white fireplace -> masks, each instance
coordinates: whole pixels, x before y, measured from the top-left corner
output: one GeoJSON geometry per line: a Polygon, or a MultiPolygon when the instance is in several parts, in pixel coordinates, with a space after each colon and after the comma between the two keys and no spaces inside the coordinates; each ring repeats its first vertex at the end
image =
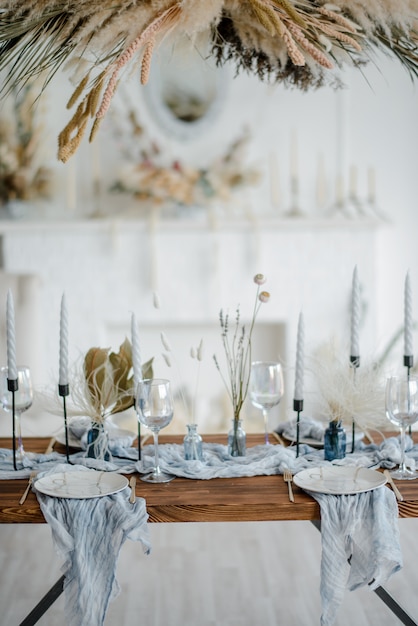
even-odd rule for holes
{"type": "MultiPolygon", "coordinates": [[[[55,389],[58,375],[59,312],[61,295],[66,292],[69,315],[70,356],[73,363],[92,346],[118,348],[130,331],[131,311],[138,319],[143,360],[155,356],[155,374],[172,378],[176,392],[180,386],[191,399],[196,396],[197,363],[190,356],[190,349],[203,339],[205,355],[201,366],[196,405],[196,417],[202,433],[227,428],[231,417],[221,378],[211,356],[216,353],[221,364],[223,358],[218,319],[220,309],[229,310],[232,319],[239,304],[243,321],[251,318],[255,294],[254,275],[260,271],[268,277],[265,287],[271,294],[271,300],[260,308],[255,334],[253,355],[255,359],[280,359],[285,369],[285,397],[278,412],[272,416],[272,425],[291,413],[298,314],[303,309],[305,319],[306,353],[335,336],[348,354],[349,330],[349,306],[353,268],[357,264],[366,312],[360,332],[361,352],[373,352],[378,313],[375,292],[377,281],[376,251],[381,230],[377,223],[367,220],[343,221],[275,220],[219,222],[215,227],[204,220],[162,221],[155,230],[142,220],[92,220],[65,222],[5,222],[0,225],[3,241],[3,270],[6,277],[33,276],[30,291],[34,309],[17,323],[17,347],[19,356],[32,367],[35,383],[55,389]],[[165,332],[173,346],[172,367],[168,368],[162,356],[161,331],[165,332]],[[159,294],[160,309],[154,308],[154,292],[159,294]]],[[[261,419],[253,409],[246,423],[248,430],[262,429],[261,419]]],[[[177,428],[181,433],[187,418],[179,400],[177,428]]],[[[3,361],[6,356],[3,342],[3,361]]]]}

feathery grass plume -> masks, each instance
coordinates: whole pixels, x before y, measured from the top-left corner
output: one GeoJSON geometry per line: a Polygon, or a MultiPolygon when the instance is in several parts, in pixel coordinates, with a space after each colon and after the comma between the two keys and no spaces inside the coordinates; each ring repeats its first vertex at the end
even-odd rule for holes
{"type": "Polygon", "coordinates": [[[343,352],[334,343],[330,342],[319,347],[311,359],[310,367],[318,394],[318,405],[319,417],[326,421],[340,420],[349,428],[353,419],[361,430],[386,430],[391,426],[385,415],[385,382],[383,372],[373,362],[362,364],[361,368],[352,368],[347,359],[340,358],[343,352]]]}
{"type": "Polygon", "coordinates": [[[274,37],[277,33],[282,36],[283,34],[283,24],[278,16],[272,7],[261,0],[250,0],[251,5],[254,13],[259,21],[266,30],[274,37]]]}
{"type": "Polygon", "coordinates": [[[328,69],[333,69],[333,63],[328,59],[326,55],[307,39],[300,28],[298,26],[289,23],[287,27],[293,36],[296,41],[312,56],[314,60],[324,67],[328,69]]]}
{"type": "Polygon", "coordinates": [[[158,33],[167,32],[179,18],[181,14],[181,3],[176,3],[168,8],[155,18],[129,46],[121,55],[115,64],[115,68],[110,79],[103,96],[102,102],[96,115],[98,118],[102,117],[106,114],[115,91],[118,77],[120,71],[131,59],[137,50],[149,41],[154,40],[158,33]]]}
{"type": "Polygon", "coordinates": [[[80,82],[71,96],[68,102],[67,103],[67,109],[71,109],[82,93],[88,82],[89,78],[89,74],[86,74],[82,80],[80,82]]]}
{"type": "Polygon", "coordinates": [[[147,84],[149,78],[153,51],[155,44],[155,40],[153,37],[146,45],[142,61],[141,68],[141,77],[140,81],[142,85],[147,84]]]}
{"type": "MultiPolygon", "coordinates": [[[[321,54],[326,34],[325,48],[337,67],[350,62],[355,68],[367,62],[373,49],[379,49],[397,58],[415,80],[418,76],[418,0],[332,0],[332,4],[319,0],[200,0],[117,0],[73,0],[3,0],[1,4],[0,25],[0,71],[4,71],[4,79],[0,87],[0,93],[4,96],[46,70],[45,87],[59,70],[74,64],[83,76],[73,96],[71,104],[84,94],[89,84],[83,82],[88,74],[95,90],[97,77],[104,69],[106,82],[100,104],[96,100],[99,90],[91,93],[89,115],[104,116],[118,87],[119,73],[143,45],[148,47],[140,60],[142,80],[146,80],[150,65],[151,39],[159,43],[169,31],[174,31],[174,38],[187,37],[193,42],[200,35],[211,40],[210,52],[220,65],[233,60],[238,73],[243,69],[263,79],[273,79],[305,90],[332,83],[339,87],[339,79],[321,54]]],[[[77,146],[83,123],[72,129],[78,138],[65,149],[66,155],[77,146]]]]}
{"type": "Polygon", "coordinates": [[[292,5],[292,3],[287,0],[272,0],[275,4],[282,8],[288,15],[293,22],[298,25],[302,28],[306,28],[306,23],[300,12],[297,11],[296,7],[292,5]]]}
{"type": "Polygon", "coordinates": [[[286,44],[289,56],[292,62],[297,66],[303,66],[306,64],[306,60],[303,54],[299,49],[292,36],[292,35],[286,27],[283,37],[286,44]]]}
{"type": "Polygon", "coordinates": [[[98,131],[102,120],[98,118],[95,118],[89,135],[89,143],[92,143],[98,131]]]}

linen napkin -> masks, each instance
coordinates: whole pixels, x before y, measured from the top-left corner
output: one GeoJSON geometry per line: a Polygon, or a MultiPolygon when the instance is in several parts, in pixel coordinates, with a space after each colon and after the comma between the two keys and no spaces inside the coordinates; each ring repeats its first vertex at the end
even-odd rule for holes
{"type": "Polygon", "coordinates": [[[402,567],[402,558],[398,522],[398,509],[395,494],[384,486],[370,491],[352,495],[332,495],[309,492],[311,496],[317,500],[321,509],[321,534],[322,548],[320,589],[322,604],[321,626],[331,626],[334,622],[339,607],[343,599],[345,589],[353,590],[359,587],[367,585],[372,589],[384,584],[388,578],[402,567]]]}
{"type": "MultiPolygon", "coordinates": [[[[47,496],[36,490],[36,482],[34,488],[42,511],[51,529],[55,548],[64,560],[62,570],[65,576],[64,587],[66,622],[67,626],[102,626],[110,600],[118,594],[119,588],[115,575],[117,562],[120,550],[126,539],[141,542],[145,553],[149,553],[150,549],[147,525],[147,513],[144,499],[137,498],[135,504],[129,503],[128,488],[116,494],[96,498],[82,499],[59,498],[47,496]]],[[[62,471],[68,472],[87,469],[62,464],[39,476],[62,471]]]]}

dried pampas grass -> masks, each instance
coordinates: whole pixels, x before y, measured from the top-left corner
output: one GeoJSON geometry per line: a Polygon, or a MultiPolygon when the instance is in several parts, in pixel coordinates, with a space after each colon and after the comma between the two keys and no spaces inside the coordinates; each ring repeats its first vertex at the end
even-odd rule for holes
{"type": "Polygon", "coordinates": [[[386,430],[390,427],[390,423],[385,414],[385,377],[373,362],[363,364],[358,368],[351,367],[348,358],[342,359],[340,354],[348,354],[348,349],[344,353],[331,342],[320,347],[312,358],[311,369],[319,396],[318,401],[318,411],[320,418],[327,421],[336,420],[341,420],[348,429],[353,420],[362,431],[373,430],[386,430]]]}
{"type": "Polygon", "coordinates": [[[153,51],[170,32],[177,41],[188,39],[193,43],[203,34],[210,43],[210,53],[220,65],[232,61],[241,70],[303,89],[315,88],[327,83],[339,84],[339,79],[332,71],[348,61],[359,66],[368,60],[373,48],[380,48],[397,57],[414,78],[418,75],[418,0],[336,0],[330,3],[319,0],[162,0],[119,0],[74,0],[0,0],[0,69],[7,73],[2,89],[2,94],[46,70],[49,81],[61,67],[72,65],[78,83],[71,104],[81,103],[59,138],[59,158],[65,162],[76,151],[92,117],[92,127],[97,130],[97,120],[106,114],[123,70],[128,64],[138,68],[143,83],[148,79],[153,51]]]}

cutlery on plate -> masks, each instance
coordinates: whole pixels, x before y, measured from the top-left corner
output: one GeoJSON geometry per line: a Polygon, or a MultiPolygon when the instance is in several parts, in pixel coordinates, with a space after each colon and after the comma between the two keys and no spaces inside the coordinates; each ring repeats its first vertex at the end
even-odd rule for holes
{"type": "Polygon", "coordinates": [[[130,503],[135,503],[136,499],[135,486],[136,488],[136,476],[131,476],[129,483],[131,490],[131,492],[129,500],[130,503]]]}
{"type": "Polygon", "coordinates": [[[383,473],[387,479],[389,484],[390,484],[393,491],[398,501],[403,501],[404,499],[402,495],[397,487],[394,482],[391,475],[390,474],[389,470],[385,469],[383,473]]]}
{"type": "Polygon", "coordinates": [[[48,454],[52,453],[54,445],[56,441],[56,437],[52,437],[49,442],[47,447],[45,450],[44,454],[48,454]]]}
{"type": "Polygon", "coordinates": [[[283,474],[283,478],[286,483],[287,483],[288,487],[289,500],[294,503],[294,498],[292,486],[293,478],[292,473],[288,470],[285,469],[283,474]]]}
{"type": "Polygon", "coordinates": [[[277,440],[277,442],[283,446],[285,446],[285,443],[281,436],[275,431],[274,431],[271,433],[273,437],[277,440]]]}
{"type": "Polygon", "coordinates": [[[19,504],[22,505],[25,501],[26,499],[32,484],[37,472],[36,471],[32,471],[29,478],[27,486],[19,501],[19,504]]]}

